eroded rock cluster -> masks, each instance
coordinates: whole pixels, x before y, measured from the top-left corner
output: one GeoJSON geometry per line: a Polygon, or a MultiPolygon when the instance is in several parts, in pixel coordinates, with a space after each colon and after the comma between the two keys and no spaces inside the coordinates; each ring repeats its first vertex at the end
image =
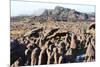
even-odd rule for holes
{"type": "Polygon", "coordinates": [[[56,27],[58,28],[53,28],[49,30],[45,30],[43,27],[39,28],[35,28],[25,33],[24,35],[17,38],[11,38],[11,46],[10,44],[11,48],[10,50],[11,52],[11,58],[10,63],[11,61],[11,67],[21,66],[32,65],[36,65],[53,64],[69,63],[80,62],[88,62],[95,61],[95,31],[94,33],[95,29],[95,24],[93,24],[95,23],[91,24],[88,28],[87,32],[77,35],[75,32],[71,31],[59,31],[60,28],[56,27]]]}

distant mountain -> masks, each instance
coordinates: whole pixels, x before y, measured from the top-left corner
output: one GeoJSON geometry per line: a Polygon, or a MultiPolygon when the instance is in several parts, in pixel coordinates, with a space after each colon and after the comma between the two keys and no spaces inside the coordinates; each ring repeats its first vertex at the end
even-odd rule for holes
{"type": "MultiPolygon", "coordinates": [[[[41,22],[49,20],[58,21],[67,21],[65,22],[69,21],[73,22],[82,21],[89,21],[94,22],[95,20],[95,13],[87,13],[79,12],[73,9],[66,8],[59,6],[57,6],[53,9],[48,9],[44,10],[44,12],[39,16],[32,16],[31,19],[32,20],[41,22]]],[[[13,18],[12,19],[13,21],[13,18]]]]}

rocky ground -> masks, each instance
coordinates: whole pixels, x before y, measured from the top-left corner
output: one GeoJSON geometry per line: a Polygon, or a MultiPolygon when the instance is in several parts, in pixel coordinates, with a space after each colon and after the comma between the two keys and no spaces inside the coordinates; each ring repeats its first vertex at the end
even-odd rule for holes
{"type": "Polygon", "coordinates": [[[93,22],[71,22],[57,21],[53,21],[39,22],[34,22],[36,21],[30,22],[23,22],[19,21],[21,22],[11,22],[11,27],[10,34],[11,32],[10,38],[11,36],[10,47],[11,45],[10,54],[10,62],[11,67],[21,66],[34,65],[54,64],[70,63],[79,62],[90,62],[95,61],[95,23],[93,22]]]}

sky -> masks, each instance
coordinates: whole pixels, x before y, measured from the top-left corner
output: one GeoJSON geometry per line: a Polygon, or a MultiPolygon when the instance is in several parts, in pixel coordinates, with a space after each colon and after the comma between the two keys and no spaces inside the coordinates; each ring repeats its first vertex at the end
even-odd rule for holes
{"type": "Polygon", "coordinates": [[[60,4],[48,3],[32,2],[28,2],[20,1],[11,1],[11,16],[15,16],[24,15],[37,15],[41,14],[44,10],[45,9],[53,9],[57,6],[61,6],[67,8],[75,9],[77,11],[88,13],[95,12],[95,6],[93,5],[80,5],[76,4],[78,5],[74,4],[66,4],[68,3],[64,4],[60,4]]]}

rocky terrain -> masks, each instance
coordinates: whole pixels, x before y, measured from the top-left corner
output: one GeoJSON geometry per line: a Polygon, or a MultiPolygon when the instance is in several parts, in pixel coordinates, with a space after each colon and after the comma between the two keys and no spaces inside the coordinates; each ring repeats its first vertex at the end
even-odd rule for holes
{"type": "Polygon", "coordinates": [[[11,20],[10,39],[11,37],[10,44],[10,63],[11,67],[36,65],[56,64],[69,63],[86,62],[91,62],[95,61],[95,21],[95,16],[84,13],[77,12],[74,10],[69,9],[60,7],[57,7],[53,10],[47,10],[40,15],[41,16],[24,17],[24,20],[22,16],[20,20],[18,18],[20,17],[12,17],[11,20]],[[91,21],[89,16],[91,16],[92,20],[91,21]],[[80,16],[82,17],[79,21],[80,16]],[[68,14],[65,12],[68,11],[68,14]],[[51,13],[53,14],[48,14],[51,13]]]}
{"type": "Polygon", "coordinates": [[[43,22],[48,20],[57,21],[71,22],[83,21],[87,21],[94,22],[95,20],[95,13],[94,12],[90,13],[86,13],[77,11],[73,9],[61,7],[62,6],[57,6],[53,9],[45,9],[45,10],[42,14],[38,16],[33,16],[35,15],[31,16],[21,16],[15,17],[11,17],[11,22],[14,21],[18,21],[19,19],[19,21],[23,19],[24,21],[26,17],[27,18],[30,18],[32,22],[33,20],[36,21],[43,22]]]}

